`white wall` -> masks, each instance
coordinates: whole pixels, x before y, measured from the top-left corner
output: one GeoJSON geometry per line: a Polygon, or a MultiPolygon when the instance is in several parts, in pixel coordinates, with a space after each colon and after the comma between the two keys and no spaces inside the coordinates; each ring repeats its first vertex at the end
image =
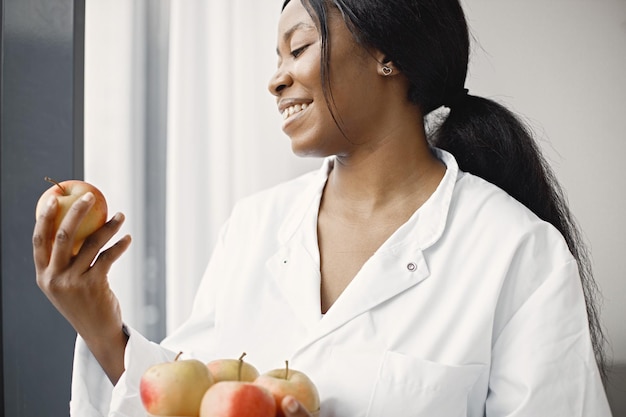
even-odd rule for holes
{"type": "Polygon", "coordinates": [[[623,169],[623,160],[626,153],[626,0],[527,0],[521,1],[463,0],[473,33],[479,44],[474,46],[470,77],[467,84],[472,93],[494,98],[510,106],[529,121],[540,138],[543,147],[566,191],[573,211],[584,231],[591,246],[596,275],[604,295],[603,316],[615,361],[626,362],[626,276],[626,174],[623,169]]]}

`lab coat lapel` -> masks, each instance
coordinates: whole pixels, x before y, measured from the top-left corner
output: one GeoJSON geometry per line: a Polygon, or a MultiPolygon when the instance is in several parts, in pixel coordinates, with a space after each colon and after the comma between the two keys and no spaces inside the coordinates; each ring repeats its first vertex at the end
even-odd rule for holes
{"type": "Polygon", "coordinates": [[[316,234],[317,216],[321,194],[333,164],[333,158],[326,158],[318,173],[317,177],[297,199],[294,203],[293,208],[285,218],[277,236],[281,244],[277,252],[269,258],[266,264],[287,302],[293,310],[298,319],[308,327],[316,325],[321,319],[319,254],[317,250],[316,234]]]}
{"type": "Polygon", "coordinates": [[[391,251],[383,251],[377,253],[364,264],[361,270],[336,301],[326,314],[320,325],[319,337],[329,333],[353,319],[413,287],[421,282],[429,276],[429,271],[421,250],[398,253],[391,251]]]}
{"type": "Polygon", "coordinates": [[[344,291],[322,320],[320,308],[320,284],[319,263],[297,239],[284,246],[268,261],[267,265],[296,317],[311,330],[311,338],[304,344],[309,344],[340,327],[354,318],[413,287],[428,277],[429,273],[428,267],[420,250],[412,250],[397,252],[393,250],[386,250],[376,254],[371,258],[344,291]]]}
{"type": "Polygon", "coordinates": [[[309,339],[302,344],[302,348],[338,328],[354,318],[415,286],[427,278],[430,273],[422,252],[439,239],[443,232],[455,183],[459,176],[458,167],[453,157],[445,151],[434,149],[438,156],[448,166],[442,182],[434,194],[418,211],[412,227],[402,227],[394,236],[393,240],[379,249],[377,253],[365,263],[363,267],[322,319],[320,307],[320,287],[319,254],[313,252],[317,249],[316,234],[316,210],[310,211],[315,204],[319,205],[319,198],[334,161],[329,157],[320,171],[318,179],[296,204],[280,230],[279,237],[283,244],[279,251],[267,261],[267,267],[272,271],[277,283],[295,314],[311,331],[309,339]],[[314,228],[304,234],[303,228],[314,228]],[[311,220],[307,225],[306,219],[311,220]]]}
{"type": "Polygon", "coordinates": [[[398,230],[394,234],[366,263],[319,323],[316,333],[308,343],[329,333],[353,319],[415,286],[427,278],[430,274],[423,252],[440,238],[444,230],[455,184],[459,176],[458,165],[450,154],[442,150],[434,149],[438,157],[445,163],[447,168],[443,179],[434,194],[413,216],[409,221],[398,230]]]}
{"type": "Polygon", "coordinates": [[[292,240],[284,246],[273,256],[268,260],[267,265],[286,300],[296,315],[308,328],[317,324],[321,318],[320,305],[320,281],[319,264],[300,242],[292,240]]]}
{"type": "Polygon", "coordinates": [[[441,237],[445,226],[454,187],[459,174],[458,166],[451,154],[438,149],[433,150],[445,164],[447,168],[443,179],[437,189],[425,204],[416,211],[408,222],[395,232],[393,236],[367,261],[354,279],[343,292],[320,322],[318,338],[341,326],[357,316],[408,290],[426,279],[430,274],[423,252],[441,237]]]}

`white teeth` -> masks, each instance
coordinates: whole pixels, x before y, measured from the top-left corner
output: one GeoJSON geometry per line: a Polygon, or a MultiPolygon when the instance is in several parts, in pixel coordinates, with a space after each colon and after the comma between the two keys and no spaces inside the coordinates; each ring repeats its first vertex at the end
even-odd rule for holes
{"type": "Polygon", "coordinates": [[[308,107],[308,104],[304,103],[302,104],[297,104],[289,107],[284,110],[282,114],[284,120],[291,116],[304,110],[308,107]]]}

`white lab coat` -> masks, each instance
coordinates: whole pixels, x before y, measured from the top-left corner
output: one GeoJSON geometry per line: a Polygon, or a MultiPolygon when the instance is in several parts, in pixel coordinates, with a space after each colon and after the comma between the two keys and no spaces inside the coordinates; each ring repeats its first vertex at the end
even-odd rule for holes
{"type": "Polygon", "coordinates": [[[447,167],[445,177],[429,200],[377,250],[325,315],[321,315],[319,254],[316,238],[316,221],[321,193],[334,159],[328,158],[319,172],[309,174],[250,197],[238,203],[223,230],[198,291],[191,316],[183,326],[160,345],[149,342],[132,329],[126,352],[126,371],[113,391],[82,340],[77,341],[73,380],[72,415],[77,417],[106,416],[145,416],[137,392],[139,378],[149,365],[171,359],[177,351],[207,361],[218,358],[234,358],[247,351],[247,360],[262,372],[281,367],[288,358],[291,367],[306,372],[320,389],[322,417],[402,417],[521,416],[603,417],[611,415],[590,344],[584,300],[576,264],[560,234],[500,189],[476,177],[459,171],[455,159],[446,152],[436,151],[447,167]]]}

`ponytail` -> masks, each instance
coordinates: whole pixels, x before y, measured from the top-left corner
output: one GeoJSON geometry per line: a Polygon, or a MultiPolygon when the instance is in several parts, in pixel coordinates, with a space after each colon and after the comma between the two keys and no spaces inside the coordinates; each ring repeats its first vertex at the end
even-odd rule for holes
{"type": "Polygon", "coordinates": [[[552,170],[543,156],[528,127],[508,109],[491,100],[471,95],[463,95],[452,104],[447,118],[432,132],[430,139],[432,145],[450,152],[457,160],[460,169],[478,176],[498,186],[531,210],[541,219],[550,223],[562,234],[577,263],[585,298],[592,344],[601,375],[606,380],[606,361],[604,353],[605,337],[600,324],[598,305],[600,296],[598,287],[593,277],[589,252],[582,238],[580,230],[568,207],[567,199],[552,170]]]}

